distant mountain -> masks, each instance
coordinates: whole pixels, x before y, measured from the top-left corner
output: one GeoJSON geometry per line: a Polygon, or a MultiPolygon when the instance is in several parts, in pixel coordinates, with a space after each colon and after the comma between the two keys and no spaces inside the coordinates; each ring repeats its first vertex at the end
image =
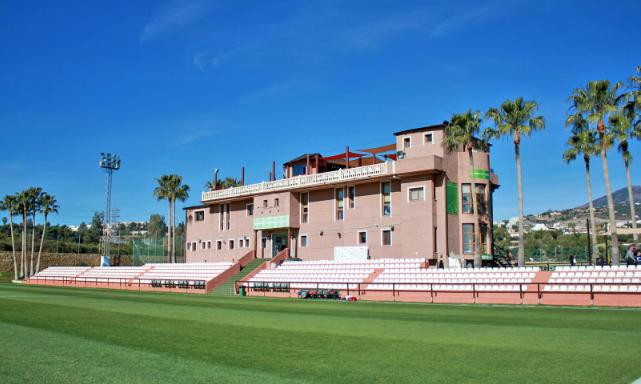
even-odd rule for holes
{"type": "MultiPolygon", "coordinates": [[[[624,204],[629,207],[628,191],[626,186],[612,193],[613,201],[615,205],[624,204]]],[[[607,198],[605,195],[592,201],[595,208],[607,208],[607,198]]],[[[632,186],[633,196],[635,203],[641,203],[641,186],[632,186]]],[[[588,207],[587,203],[575,208],[584,209],[588,207]]]]}

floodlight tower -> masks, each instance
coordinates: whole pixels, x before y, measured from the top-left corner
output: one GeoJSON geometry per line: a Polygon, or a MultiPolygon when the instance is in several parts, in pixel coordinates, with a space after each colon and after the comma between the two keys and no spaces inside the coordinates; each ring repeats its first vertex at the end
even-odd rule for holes
{"type": "Polygon", "coordinates": [[[100,168],[104,169],[106,174],[106,182],[105,197],[106,201],[105,210],[103,218],[105,228],[103,233],[104,245],[104,256],[101,265],[109,265],[110,259],[111,227],[111,222],[112,218],[111,207],[112,177],[114,171],[119,170],[121,161],[118,155],[107,153],[101,153],[99,164],[100,168]]]}

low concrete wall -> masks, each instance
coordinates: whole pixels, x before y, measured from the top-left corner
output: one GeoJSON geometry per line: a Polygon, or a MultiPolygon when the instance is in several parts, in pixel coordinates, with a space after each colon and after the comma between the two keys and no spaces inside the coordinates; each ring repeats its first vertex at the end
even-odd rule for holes
{"type": "MultiPolygon", "coordinates": [[[[43,252],[41,256],[40,267],[41,271],[49,266],[98,266],[100,261],[100,255],[96,254],[55,253],[45,253],[43,252]]],[[[0,252],[0,272],[13,272],[12,252],[0,252]]],[[[132,257],[129,255],[121,255],[121,265],[132,265],[132,257]]],[[[34,256],[34,269],[37,257],[37,252],[34,256]]],[[[20,257],[20,253],[16,254],[19,262],[20,257]]]]}

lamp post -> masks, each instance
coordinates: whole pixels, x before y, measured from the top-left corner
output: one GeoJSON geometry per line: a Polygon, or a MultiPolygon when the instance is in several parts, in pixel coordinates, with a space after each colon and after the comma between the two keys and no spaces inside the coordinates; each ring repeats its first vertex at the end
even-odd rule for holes
{"type": "Polygon", "coordinates": [[[101,262],[101,266],[106,266],[110,265],[110,254],[111,232],[111,204],[112,178],[113,172],[119,170],[121,162],[119,156],[108,153],[101,153],[99,164],[100,168],[104,169],[106,174],[105,199],[105,210],[103,220],[103,235],[104,247],[103,245],[104,253],[101,262]]]}

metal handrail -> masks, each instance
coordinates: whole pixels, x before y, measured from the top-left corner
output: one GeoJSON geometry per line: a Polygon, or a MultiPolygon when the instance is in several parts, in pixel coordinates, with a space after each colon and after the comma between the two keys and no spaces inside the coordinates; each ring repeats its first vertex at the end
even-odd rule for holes
{"type": "Polygon", "coordinates": [[[152,282],[142,282],[142,280],[158,281],[163,283],[160,287],[154,287],[157,288],[167,288],[164,283],[170,282],[174,285],[172,288],[176,288],[188,290],[191,289],[195,289],[196,285],[195,283],[199,283],[199,286],[206,287],[207,280],[199,279],[152,279],[146,278],[142,279],[138,277],[130,278],[98,277],[72,276],[50,275],[46,276],[32,276],[28,279],[39,281],[44,280],[45,284],[48,282],[62,282],[62,285],[71,285],[78,286],[78,282],[86,284],[91,283],[97,285],[106,283],[107,288],[118,286],[137,286],[141,291],[142,287],[152,286],[152,282]],[[187,282],[188,283],[186,287],[179,287],[179,283],[187,282]]]}

